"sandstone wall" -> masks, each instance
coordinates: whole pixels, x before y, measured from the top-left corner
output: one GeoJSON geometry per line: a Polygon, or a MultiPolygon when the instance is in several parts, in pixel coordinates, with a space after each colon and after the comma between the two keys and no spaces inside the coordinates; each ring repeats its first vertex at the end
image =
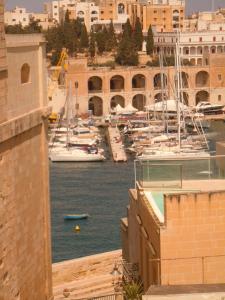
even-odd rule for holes
{"type": "MultiPolygon", "coordinates": [[[[7,300],[48,300],[52,299],[51,272],[50,218],[49,199],[49,187],[47,141],[47,119],[49,112],[47,108],[47,96],[45,91],[44,62],[44,48],[40,38],[33,35],[22,36],[17,35],[11,39],[8,47],[10,53],[8,59],[8,92],[4,107],[6,112],[5,119],[0,121],[0,300],[7,300]],[[25,85],[21,83],[21,63],[30,63],[30,80],[25,85]]],[[[0,116],[4,115],[1,109],[0,116]]]]}
{"type": "Polygon", "coordinates": [[[53,287],[72,281],[79,279],[87,278],[93,276],[97,277],[99,275],[109,275],[112,270],[115,262],[121,260],[122,256],[121,250],[115,250],[117,251],[108,252],[89,256],[72,260],[65,261],[58,263],[53,264],[52,270],[53,278],[53,287]]]}
{"type": "Polygon", "coordinates": [[[221,283],[225,282],[225,200],[225,192],[207,192],[207,193],[176,195],[166,197],[165,206],[166,211],[165,216],[166,223],[165,229],[161,229],[161,285],[192,284],[202,284],[221,283]]]}

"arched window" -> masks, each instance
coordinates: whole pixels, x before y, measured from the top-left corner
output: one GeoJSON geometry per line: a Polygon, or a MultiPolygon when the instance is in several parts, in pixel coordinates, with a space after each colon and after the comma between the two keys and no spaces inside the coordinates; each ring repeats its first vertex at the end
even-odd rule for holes
{"type": "Polygon", "coordinates": [[[21,82],[22,84],[27,83],[30,81],[30,66],[26,63],[22,65],[21,70],[21,82]]]}
{"type": "Polygon", "coordinates": [[[118,6],[118,13],[120,14],[124,14],[125,12],[125,7],[123,3],[120,3],[118,6]]]}

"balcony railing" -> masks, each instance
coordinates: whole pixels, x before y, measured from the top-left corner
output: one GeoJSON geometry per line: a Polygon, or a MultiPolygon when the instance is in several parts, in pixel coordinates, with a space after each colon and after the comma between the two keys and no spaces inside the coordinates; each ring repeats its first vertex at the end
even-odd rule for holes
{"type": "Polygon", "coordinates": [[[122,89],[110,89],[110,92],[113,93],[124,92],[124,89],[120,88],[122,89]]]}
{"type": "MultiPolygon", "coordinates": [[[[135,183],[138,183],[141,188],[162,188],[166,189],[171,188],[182,189],[184,181],[195,181],[218,180],[225,179],[225,155],[215,156],[211,156],[207,158],[203,158],[199,159],[196,154],[196,157],[190,158],[183,160],[160,160],[160,158],[157,160],[135,160],[135,183]]],[[[225,184],[224,187],[225,190],[225,184]]]]}
{"type": "Polygon", "coordinates": [[[145,91],[145,87],[141,87],[135,88],[133,86],[132,90],[135,91],[145,91]]]}
{"type": "Polygon", "coordinates": [[[91,94],[102,93],[102,89],[98,89],[100,90],[88,90],[88,93],[91,94]]]}

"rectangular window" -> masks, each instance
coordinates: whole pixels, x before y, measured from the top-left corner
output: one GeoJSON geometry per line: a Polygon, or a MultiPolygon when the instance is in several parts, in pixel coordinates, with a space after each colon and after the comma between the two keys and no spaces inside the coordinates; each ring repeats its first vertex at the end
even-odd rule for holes
{"type": "Polygon", "coordinates": [[[218,74],[218,80],[222,80],[222,75],[220,74],[218,74]]]}
{"type": "Polygon", "coordinates": [[[221,101],[222,100],[222,96],[220,95],[218,95],[218,101],[221,101]]]}

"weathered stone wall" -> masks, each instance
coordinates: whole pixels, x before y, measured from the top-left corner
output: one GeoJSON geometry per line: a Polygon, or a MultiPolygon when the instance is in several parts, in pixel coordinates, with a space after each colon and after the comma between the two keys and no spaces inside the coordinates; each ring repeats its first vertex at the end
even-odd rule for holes
{"type": "Polygon", "coordinates": [[[70,282],[76,280],[90,277],[95,276],[109,274],[112,270],[115,262],[121,260],[122,256],[121,255],[121,250],[115,250],[115,251],[98,254],[85,257],[53,264],[53,268],[52,272],[53,276],[53,285],[54,287],[62,284],[70,282]]]}
{"type": "Polygon", "coordinates": [[[41,124],[29,130],[0,144],[1,165],[0,202],[0,295],[0,299],[25,299],[50,299],[51,285],[50,253],[48,236],[49,226],[49,222],[48,205],[46,201],[48,198],[48,169],[43,155],[47,155],[45,144],[46,132],[41,124]]]}
{"type": "Polygon", "coordinates": [[[8,43],[9,54],[8,59],[8,88],[9,92],[5,101],[4,108],[7,114],[4,120],[0,121],[0,300],[7,300],[19,299],[46,300],[52,299],[51,272],[51,265],[49,191],[48,157],[47,152],[47,121],[48,109],[45,107],[47,103],[45,88],[44,49],[42,38],[30,35],[25,38],[18,35],[8,43]],[[30,63],[30,81],[24,84],[21,83],[21,63],[30,63]]]}
{"type": "Polygon", "coordinates": [[[4,4],[3,0],[0,0],[0,123],[6,120],[6,91],[7,93],[6,84],[7,75],[6,60],[6,50],[5,43],[4,24],[4,4]]]}

